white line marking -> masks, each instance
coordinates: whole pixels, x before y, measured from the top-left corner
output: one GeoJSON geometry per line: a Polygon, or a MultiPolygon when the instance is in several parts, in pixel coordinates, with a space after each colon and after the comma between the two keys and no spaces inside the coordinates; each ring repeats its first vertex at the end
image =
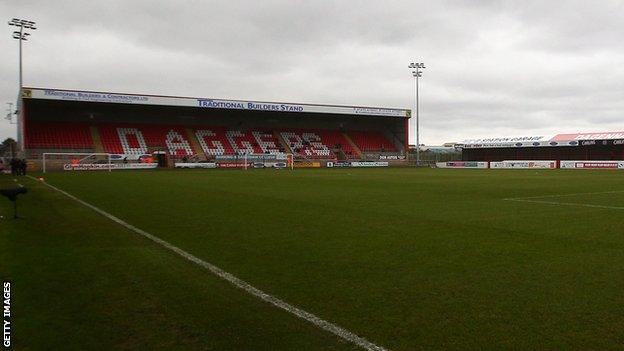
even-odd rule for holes
{"type": "MultiPolygon", "coordinates": [[[[337,325],[322,319],[315,315],[292,305],[255,287],[218,267],[199,258],[171,244],[108,213],[74,196],[69,193],[46,182],[45,185],[89,208],[109,219],[132,231],[145,237],[186,259],[208,270],[212,273],[253,296],[258,298],[309,322],[324,330],[334,334],[354,344],[367,350],[376,351],[385,351],[386,349],[371,342],[337,325]]],[[[33,176],[27,176],[32,179],[36,180],[33,176]]]]}
{"type": "Polygon", "coordinates": [[[585,195],[609,194],[618,193],[624,193],[624,190],[620,190],[616,191],[593,192],[577,193],[568,194],[552,195],[548,195],[527,197],[507,198],[502,200],[509,201],[537,203],[556,205],[569,206],[587,207],[594,208],[611,209],[624,210],[624,207],[614,206],[600,205],[577,203],[563,202],[536,200],[537,199],[554,198],[570,196],[585,195]]]}
{"type": "Polygon", "coordinates": [[[570,206],[587,207],[596,208],[611,209],[624,210],[624,207],[610,206],[602,205],[598,205],[578,203],[559,202],[551,201],[530,200],[518,199],[502,199],[508,201],[523,202],[536,203],[556,205],[570,206]]]}
{"type": "Polygon", "coordinates": [[[508,198],[503,199],[505,200],[516,200],[533,199],[546,198],[563,197],[567,196],[588,195],[606,194],[619,193],[624,193],[624,190],[619,190],[615,191],[593,192],[576,193],[566,194],[546,195],[538,196],[524,197],[508,198]]]}

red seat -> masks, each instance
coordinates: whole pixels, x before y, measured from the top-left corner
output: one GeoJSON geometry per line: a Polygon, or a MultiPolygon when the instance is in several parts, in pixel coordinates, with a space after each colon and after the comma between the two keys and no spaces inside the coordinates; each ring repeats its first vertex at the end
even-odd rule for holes
{"type": "Polygon", "coordinates": [[[177,126],[142,124],[102,124],[98,126],[102,143],[106,152],[118,154],[141,154],[150,152],[156,150],[166,150],[170,153],[179,156],[189,156],[194,154],[184,127],[177,126]]]}
{"type": "Polygon", "coordinates": [[[327,130],[323,131],[318,131],[318,133],[321,137],[324,143],[333,149],[338,149],[342,150],[345,155],[349,158],[358,158],[355,152],[350,144],[342,133],[338,131],[332,131],[327,130]]]}
{"type": "Polygon", "coordinates": [[[333,133],[339,133],[337,132],[322,131],[312,130],[283,130],[279,132],[287,145],[288,144],[295,155],[306,158],[327,159],[337,158],[331,150],[334,146],[330,141],[334,141],[338,140],[333,137],[333,133]]]}
{"type": "MultiPolygon", "coordinates": [[[[172,125],[125,123],[103,123],[97,125],[101,141],[105,152],[117,154],[140,154],[160,150],[165,150],[180,157],[194,155],[189,137],[184,126],[172,125]]],[[[260,129],[243,130],[224,127],[202,126],[192,126],[191,128],[204,153],[209,157],[247,153],[262,154],[280,152],[281,146],[273,131],[260,129]]],[[[31,122],[26,124],[26,147],[32,149],[93,149],[94,145],[88,123],[54,122],[31,122]]],[[[357,159],[358,155],[342,132],[335,130],[303,129],[286,129],[278,131],[285,142],[297,156],[315,159],[333,159],[337,157],[333,150],[340,150],[349,158],[357,159]]],[[[349,134],[354,143],[363,151],[378,151],[396,152],[398,148],[381,133],[376,131],[353,131],[349,134]]]]}
{"type": "Polygon", "coordinates": [[[395,145],[386,138],[379,132],[373,131],[366,132],[360,131],[352,131],[348,133],[351,138],[356,145],[364,152],[371,151],[380,152],[378,151],[396,152],[397,150],[395,145]]]}
{"type": "Polygon", "coordinates": [[[26,125],[25,137],[26,143],[26,148],[35,149],[93,149],[94,146],[89,125],[85,123],[63,122],[45,122],[29,121],[26,125]]]}

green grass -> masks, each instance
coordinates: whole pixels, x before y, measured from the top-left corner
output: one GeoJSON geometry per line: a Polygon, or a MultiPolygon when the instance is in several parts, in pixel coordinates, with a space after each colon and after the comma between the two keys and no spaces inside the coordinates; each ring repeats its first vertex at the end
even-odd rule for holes
{"type": "MultiPolygon", "coordinates": [[[[45,180],[231,273],[265,291],[392,350],[540,349],[557,350],[624,349],[624,231],[623,210],[504,201],[503,198],[624,190],[624,171],[565,171],[385,169],[285,170],[237,171],[212,170],[69,173],[48,173],[45,180]]],[[[7,220],[9,201],[1,201],[0,275],[14,281],[15,342],[18,349],[268,349],[349,350],[355,347],[242,292],[192,264],[36,182],[23,178],[19,180],[32,190],[20,200],[25,220],[7,220]]],[[[624,192],[548,199],[554,201],[623,206],[624,192]]],[[[3,177],[2,184],[11,184],[11,177],[3,177]]]]}

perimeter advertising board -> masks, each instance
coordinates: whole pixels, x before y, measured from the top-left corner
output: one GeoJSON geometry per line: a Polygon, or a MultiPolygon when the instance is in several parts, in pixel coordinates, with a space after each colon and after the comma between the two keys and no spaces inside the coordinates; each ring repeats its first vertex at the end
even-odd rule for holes
{"type": "Polygon", "coordinates": [[[281,154],[259,154],[237,155],[216,155],[215,159],[218,161],[242,161],[246,159],[249,161],[255,161],[278,160],[286,160],[288,155],[279,153],[281,154]]]}
{"type": "Polygon", "coordinates": [[[285,162],[254,162],[253,164],[253,168],[276,168],[280,169],[285,168],[289,165],[285,162]]]}
{"type": "Polygon", "coordinates": [[[388,167],[390,163],[383,161],[376,162],[372,161],[364,161],[362,162],[351,162],[350,166],[353,167],[388,167]]]}
{"type": "Polygon", "coordinates": [[[295,162],[293,166],[295,167],[293,168],[319,168],[321,167],[321,163],[319,162],[295,162]]]}
{"type": "Polygon", "coordinates": [[[200,162],[196,163],[175,163],[175,168],[188,168],[192,169],[197,168],[209,169],[216,168],[216,163],[212,162],[200,162]]]}
{"type": "Polygon", "coordinates": [[[560,168],[565,169],[624,169],[624,161],[588,161],[573,160],[569,161],[560,161],[560,168]]]}
{"type": "Polygon", "coordinates": [[[515,161],[490,162],[490,168],[499,169],[553,169],[557,168],[557,162],[553,160],[551,161],[527,161],[521,160],[515,161]]]}
{"type": "Polygon", "coordinates": [[[403,155],[380,155],[379,158],[381,160],[405,160],[407,156],[403,155]]]}
{"type": "Polygon", "coordinates": [[[326,163],[326,167],[329,168],[334,168],[351,167],[351,163],[347,161],[329,161],[326,163]]]}
{"type": "Polygon", "coordinates": [[[488,162],[465,161],[453,161],[449,162],[440,162],[436,163],[436,167],[441,168],[467,168],[465,169],[473,168],[484,169],[488,168],[488,162]]]}
{"type": "Polygon", "coordinates": [[[108,163],[94,163],[90,164],[67,164],[63,165],[63,169],[67,171],[77,171],[100,170],[130,170],[149,169],[153,169],[157,168],[158,164],[154,163],[113,163],[109,165],[108,163]]]}
{"type": "Polygon", "coordinates": [[[354,162],[346,161],[334,161],[336,162],[331,161],[326,163],[326,167],[330,168],[353,167],[359,168],[382,167],[388,167],[390,162],[384,161],[352,161],[354,162]]]}
{"type": "Polygon", "coordinates": [[[249,162],[248,163],[240,162],[217,162],[216,164],[217,168],[244,168],[253,166],[253,163],[249,162]]]}

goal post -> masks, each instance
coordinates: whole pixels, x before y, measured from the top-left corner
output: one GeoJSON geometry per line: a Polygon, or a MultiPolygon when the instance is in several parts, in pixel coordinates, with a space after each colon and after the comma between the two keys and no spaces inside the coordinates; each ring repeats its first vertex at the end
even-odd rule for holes
{"type": "Polygon", "coordinates": [[[68,160],[72,165],[76,165],[83,164],[88,162],[95,163],[101,161],[105,161],[105,163],[99,163],[101,164],[105,164],[104,169],[107,169],[109,172],[112,171],[112,161],[110,153],[73,153],[51,152],[47,152],[42,154],[42,172],[45,173],[49,168],[49,163],[54,159],[62,161],[64,165],[68,160]],[[101,156],[100,160],[97,158],[101,156]]]}
{"type": "MultiPolygon", "coordinates": [[[[145,154],[139,155],[127,154],[123,154],[76,152],[46,152],[41,154],[41,169],[43,173],[53,170],[82,171],[89,171],[102,170],[107,171],[127,169],[151,169],[159,165],[153,162],[151,155],[145,154]]],[[[277,154],[246,154],[225,158],[226,166],[236,166],[246,170],[257,168],[264,168],[287,169],[294,170],[295,156],[291,153],[281,153],[277,154]]]]}
{"type": "Polygon", "coordinates": [[[289,168],[292,170],[294,170],[294,154],[290,153],[286,153],[286,158],[287,168],[289,168]]]}
{"type": "Polygon", "coordinates": [[[251,168],[272,168],[281,169],[288,168],[292,170],[294,169],[294,155],[291,153],[263,154],[256,154],[244,153],[242,156],[242,168],[245,170],[249,170],[251,165],[251,168]]]}

